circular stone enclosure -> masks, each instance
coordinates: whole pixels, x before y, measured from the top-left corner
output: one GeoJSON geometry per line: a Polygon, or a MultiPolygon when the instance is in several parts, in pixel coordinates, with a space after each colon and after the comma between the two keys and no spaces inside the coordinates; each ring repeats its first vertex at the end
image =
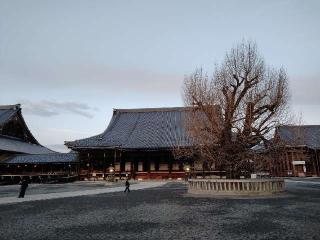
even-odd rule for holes
{"type": "Polygon", "coordinates": [[[284,191],[285,184],[283,179],[276,178],[274,179],[189,179],[188,183],[188,193],[193,194],[199,194],[223,196],[223,195],[232,196],[232,195],[237,196],[241,195],[246,196],[253,196],[270,195],[280,193],[284,191]]]}

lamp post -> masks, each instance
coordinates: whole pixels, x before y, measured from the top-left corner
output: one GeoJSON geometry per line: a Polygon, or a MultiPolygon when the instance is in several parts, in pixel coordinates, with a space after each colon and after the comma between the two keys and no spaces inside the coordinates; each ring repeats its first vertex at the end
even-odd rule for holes
{"type": "Polygon", "coordinates": [[[88,169],[87,170],[87,178],[89,181],[89,174],[90,160],[90,154],[88,151],[87,156],[88,161],[86,165],[88,169]]]}
{"type": "Polygon", "coordinates": [[[106,154],[104,151],[103,156],[103,180],[106,180],[106,154]]]}
{"type": "Polygon", "coordinates": [[[114,179],[114,167],[111,165],[109,168],[109,172],[111,176],[111,179],[110,179],[113,183],[114,179]]]}
{"type": "Polygon", "coordinates": [[[185,164],[187,165],[184,165],[185,177],[185,181],[189,181],[188,180],[190,177],[190,171],[191,169],[189,164],[185,164]]]}
{"type": "Polygon", "coordinates": [[[88,163],[86,164],[87,168],[87,180],[89,180],[89,170],[90,164],[88,163]]]}

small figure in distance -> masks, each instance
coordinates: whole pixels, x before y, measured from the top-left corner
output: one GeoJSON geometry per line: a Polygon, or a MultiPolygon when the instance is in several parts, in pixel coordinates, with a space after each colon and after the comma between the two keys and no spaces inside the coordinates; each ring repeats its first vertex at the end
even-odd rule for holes
{"type": "Polygon", "coordinates": [[[125,184],[126,187],[124,192],[130,192],[130,184],[127,178],[125,184]]]}
{"type": "Polygon", "coordinates": [[[21,185],[20,190],[20,192],[18,198],[24,198],[25,192],[28,187],[28,183],[27,179],[23,178],[22,181],[21,180],[19,184],[21,185]]]}

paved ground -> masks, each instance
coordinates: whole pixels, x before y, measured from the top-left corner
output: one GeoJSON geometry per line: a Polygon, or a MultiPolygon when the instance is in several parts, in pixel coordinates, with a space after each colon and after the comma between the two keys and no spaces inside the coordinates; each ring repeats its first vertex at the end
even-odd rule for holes
{"type": "MultiPolygon", "coordinates": [[[[103,181],[79,181],[77,182],[61,184],[29,184],[29,187],[28,187],[26,196],[30,195],[39,194],[56,193],[76,191],[85,190],[101,189],[105,189],[107,187],[112,187],[123,186],[124,184],[123,182],[115,183],[111,183],[113,184],[103,181]]],[[[0,186],[0,198],[7,197],[14,197],[18,196],[19,191],[20,187],[19,185],[8,185],[6,186],[0,186]]]]}
{"type": "Polygon", "coordinates": [[[290,178],[286,178],[285,181],[289,182],[296,181],[294,182],[299,182],[308,184],[311,183],[316,184],[320,184],[320,177],[303,177],[305,178],[299,177],[292,177],[290,178]]]}
{"type": "Polygon", "coordinates": [[[129,195],[122,192],[49,200],[0,205],[0,239],[57,239],[61,240],[68,239],[310,239],[315,240],[320,238],[320,186],[317,182],[295,181],[290,180],[287,184],[287,193],[279,197],[252,199],[195,198],[187,195],[185,185],[181,183],[169,183],[161,187],[132,191],[129,195]]]}
{"type": "MultiPolygon", "coordinates": [[[[9,204],[43,200],[44,200],[73,197],[93,195],[106,193],[119,192],[123,192],[125,183],[121,182],[117,183],[97,182],[78,182],[72,184],[68,183],[65,190],[62,185],[32,184],[28,187],[27,191],[28,191],[24,198],[17,198],[17,193],[19,190],[19,186],[11,186],[0,188],[0,192],[4,192],[9,193],[6,195],[10,195],[14,194],[14,196],[0,197],[0,205],[5,204],[9,204]]],[[[151,181],[147,182],[131,182],[131,190],[139,190],[148,188],[161,186],[165,184],[165,182],[155,181],[151,181]]]]}

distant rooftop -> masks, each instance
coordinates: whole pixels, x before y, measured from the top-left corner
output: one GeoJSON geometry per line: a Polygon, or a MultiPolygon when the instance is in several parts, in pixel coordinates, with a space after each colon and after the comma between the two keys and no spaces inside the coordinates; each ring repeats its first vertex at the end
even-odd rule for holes
{"type": "Polygon", "coordinates": [[[306,146],[310,148],[316,149],[320,149],[320,125],[301,125],[295,126],[283,125],[285,126],[280,126],[277,128],[277,132],[281,140],[285,141],[288,145],[301,145],[306,146]]]}
{"type": "Polygon", "coordinates": [[[53,153],[49,154],[29,154],[15,155],[5,160],[3,163],[8,164],[44,164],[49,163],[54,164],[69,163],[76,162],[78,158],[77,157],[77,153],[53,153]]]}
{"type": "Polygon", "coordinates": [[[20,139],[15,138],[7,136],[0,135],[0,150],[10,152],[21,153],[34,154],[51,153],[55,153],[55,152],[43,146],[38,144],[34,144],[27,142],[23,141],[20,139]]]}

